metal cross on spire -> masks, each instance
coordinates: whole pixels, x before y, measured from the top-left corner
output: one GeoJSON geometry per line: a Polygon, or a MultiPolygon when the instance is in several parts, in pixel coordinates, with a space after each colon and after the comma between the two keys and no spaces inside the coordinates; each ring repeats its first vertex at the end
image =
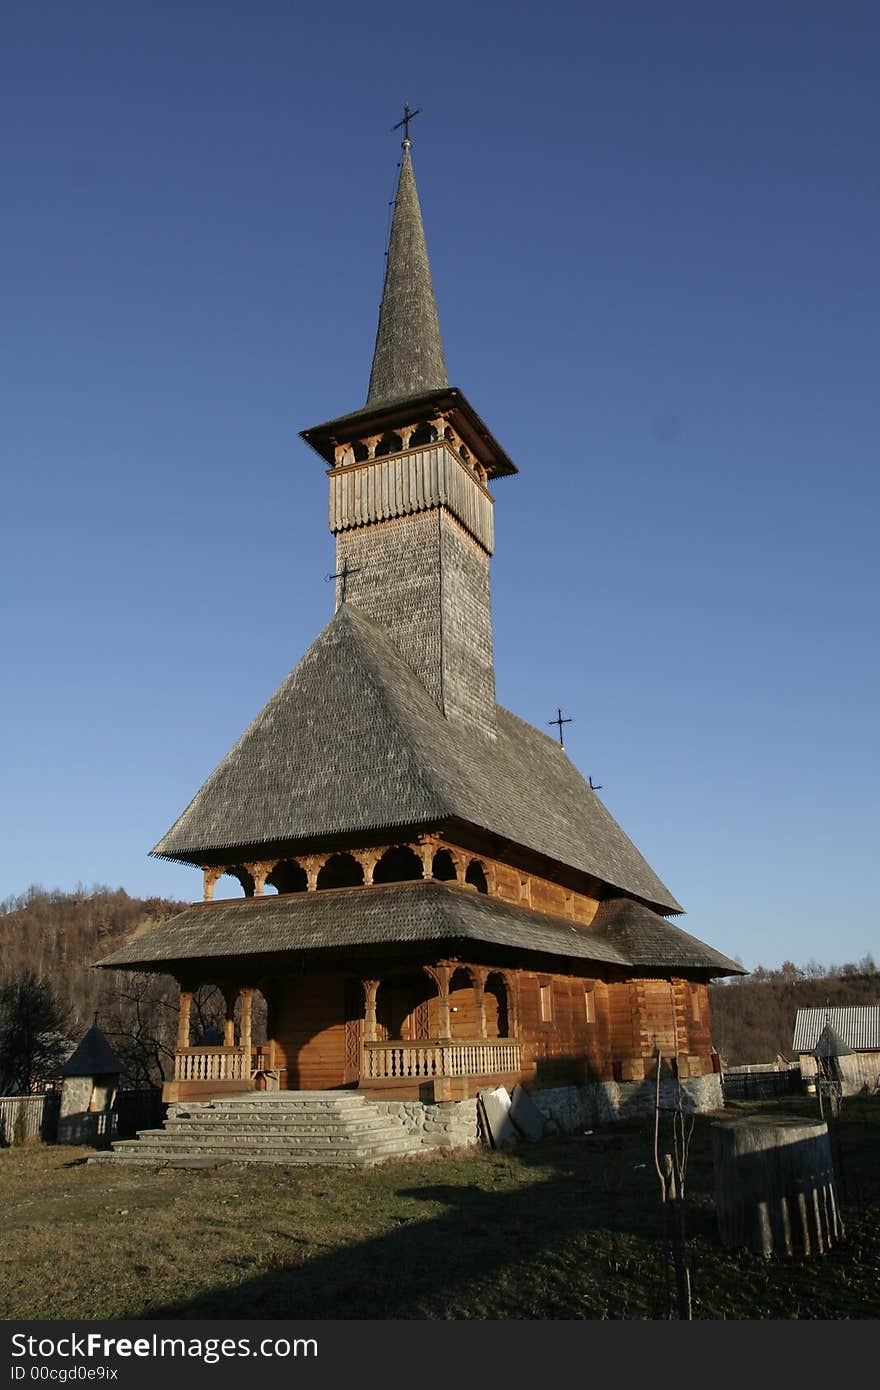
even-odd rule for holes
{"type": "Polygon", "coordinates": [[[557,708],[557,718],[548,722],[548,724],[558,726],[558,734],[560,745],[564,749],[563,728],[564,723],[574,722],[572,718],[562,716],[561,708],[557,708]]]}
{"type": "Polygon", "coordinates": [[[403,144],[407,146],[410,142],[409,133],[409,123],[417,115],[421,113],[421,108],[411,110],[407,102],[404,105],[404,114],[402,120],[395,124],[392,128],[393,131],[403,127],[404,131],[404,139],[403,144]]]}

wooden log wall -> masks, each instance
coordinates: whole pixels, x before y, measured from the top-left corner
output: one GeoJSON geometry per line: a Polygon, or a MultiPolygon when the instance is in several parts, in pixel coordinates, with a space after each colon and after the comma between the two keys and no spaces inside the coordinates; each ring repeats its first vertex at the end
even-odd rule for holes
{"type": "MultiPolygon", "coordinates": [[[[515,1035],[522,1044],[523,1080],[540,1087],[608,1080],[639,1081],[651,1075],[658,1045],[667,1061],[677,1057],[682,1076],[699,1076],[712,1069],[706,984],[654,978],[614,981],[525,970],[506,970],[507,990],[500,987],[501,971],[453,963],[449,969],[448,1026],[434,980],[421,969],[382,978],[377,995],[377,1039],[480,1039],[483,1016],[486,1039],[514,1035],[510,1020],[518,1019],[515,1035]],[[500,1026],[506,1005],[508,1014],[503,1033],[500,1026]]],[[[328,1089],[353,1081],[350,1021],[362,1034],[364,1007],[361,986],[341,972],[281,977],[263,983],[270,1003],[270,1028],[281,1085],[291,1089],[328,1089]]]]}
{"type": "Polygon", "coordinates": [[[342,1084],[345,1071],[345,978],[341,975],[312,975],[286,979],[277,991],[274,1018],[277,1066],[285,1072],[281,1084],[289,1089],[330,1089],[342,1084]]]}

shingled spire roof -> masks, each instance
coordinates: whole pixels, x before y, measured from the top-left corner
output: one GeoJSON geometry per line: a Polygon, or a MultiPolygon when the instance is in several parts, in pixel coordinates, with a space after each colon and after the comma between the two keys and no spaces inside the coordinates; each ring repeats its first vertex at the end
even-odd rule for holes
{"type": "Polygon", "coordinates": [[[594,877],[670,913],[682,909],[553,739],[497,706],[497,737],[491,747],[446,719],[423,684],[399,654],[388,632],[354,607],[343,605],[152,853],[196,865],[213,852],[393,827],[461,821],[594,877]]]}
{"type": "Polygon", "coordinates": [[[368,407],[448,387],[448,380],[419,201],[412,166],[409,139],[403,141],[403,153],[392,221],[384,285],[367,401],[368,407]]]}

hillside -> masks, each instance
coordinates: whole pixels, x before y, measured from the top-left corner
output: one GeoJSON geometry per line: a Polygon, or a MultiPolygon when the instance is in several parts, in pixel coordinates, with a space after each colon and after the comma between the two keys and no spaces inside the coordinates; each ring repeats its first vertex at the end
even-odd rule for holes
{"type": "Polygon", "coordinates": [[[130,897],[124,890],[100,887],[68,893],[32,887],[23,895],[0,902],[0,986],[29,970],[49,985],[64,1022],[64,1034],[76,1042],[98,1013],[99,1020],[115,1051],[126,1064],[131,1083],[160,1082],[170,1065],[177,1009],[177,988],[167,976],[150,977],[94,970],[93,963],[125,942],[182,909],[185,904],[157,898],[144,900],[130,897]]]}
{"type": "Polygon", "coordinates": [[[714,1044],[728,1066],[774,1061],[778,1052],[790,1057],[794,1022],[798,1008],[880,1003],[880,974],[869,956],[859,966],[830,967],[826,973],[811,966],[802,971],[790,964],[776,972],[762,972],[732,984],[715,984],[710,991],[710,1014],[714,1044]]]}

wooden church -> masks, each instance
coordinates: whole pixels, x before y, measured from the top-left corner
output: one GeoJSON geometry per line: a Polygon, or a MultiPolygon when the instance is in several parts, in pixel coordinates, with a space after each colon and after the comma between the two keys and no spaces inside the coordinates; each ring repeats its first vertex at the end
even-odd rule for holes
{"type": "Polygon", "coordinates": [[[408,138],[404,140],[368,396],[362,408],[302,432],[326,467],[336,556],[336,611],[330,622],[151,853],[201,869],[205,899],[101,961],[106,968],[168,973],[180,983],[180,1010],[174,1079],[164,1089],[168,1101],[213,1097],[269,1087],[291,1090],[360,1088],[367,1096],[454,1102],[495,1084],[547,1087],[645,1083],[661,1050],[685,1080],[712,1075],[707,982],[740,971],[736,964],[673,924],[680,906],[554,740],[496,704],[489,571],[494,544],[494,483],[518,470],[459,388],[448,379],[408,138]],[[194,992],[206,983],[218,986],[227,1004],[224,1037],[211,1042],[197,1036],[190,1015],[194,992]],[[227,874],[239,881],[245,896],[215,900],[215,886],[227,874]]]}

